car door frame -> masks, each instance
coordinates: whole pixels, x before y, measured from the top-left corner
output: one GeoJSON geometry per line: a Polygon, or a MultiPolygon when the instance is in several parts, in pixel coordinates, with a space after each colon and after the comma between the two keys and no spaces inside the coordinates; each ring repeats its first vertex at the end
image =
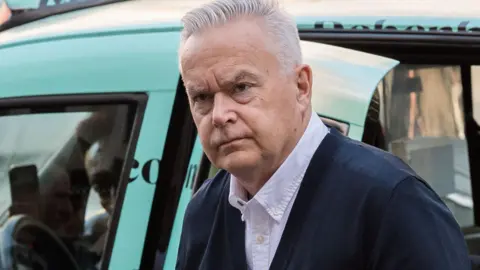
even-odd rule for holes
{"type": "Polygon", "coordinates": [[[168,249],[173,226],[183,186],[188,172],[190,157],[193,151],[196,138],[196,129],[189,109],[189,105],[182,79],[179,78],[165,143],[163,156],[159,166],[159,175],[156,184],[152,204],[140,265],[140,269],[154,269],[156,251],[159,249],[166,254],[168,249]]]}

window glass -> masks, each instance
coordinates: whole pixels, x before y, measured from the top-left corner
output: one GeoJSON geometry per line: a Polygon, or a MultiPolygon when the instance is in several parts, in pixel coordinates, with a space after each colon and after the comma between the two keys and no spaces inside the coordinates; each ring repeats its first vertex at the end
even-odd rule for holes
{"type": "Polygon", "coordinates": [[[467,147],[464,132],[464,121],[460,67],[452,66],[405,65],[401,64],[386,75],[377,90],[380,98],[381,114],[379,118],[383,128],[387,149],[404,160],[425,180],[429,183],[448,205],[461,226],[473,225],[473,204],[471,196],[470,175],[467,147]]]}
{"type": "Polygon", "coordinates": [[[119,182],[132,125],[128,105],[110,105],[102,106],[66,107],[57,112],[42,112],[32,109],[19,109],[0,112],[0,183],[0,224],[2,249],[7,249],[8,260],[0,262],[2,269],[24,269],[77,269],[73,264],[77,265],[78,269],[97,269],[101,259],[119,182]],[[18,245],[6,246],[12,240],[16,241],[18,245]],[[36,268],[32,266],[40,266],[44,268],[36,268]]]}

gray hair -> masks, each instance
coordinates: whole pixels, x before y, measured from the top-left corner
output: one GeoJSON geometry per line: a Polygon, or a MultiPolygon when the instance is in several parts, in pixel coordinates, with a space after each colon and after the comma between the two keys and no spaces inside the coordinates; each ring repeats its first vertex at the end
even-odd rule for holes
{"type": "Polygon", "coordinates": [[[277,47],[276,55],[284,71],[289,72],[293,67],[302,63],[302,55],[297,27],[295,20],[290,15],[280,8],[278,2],[274,0],[216,0],[190,11],[181,19],[184,27],[181,36],[180,51],[179,55],[181,58],[181,53],[182,47],[189,37],[206,29],[217,26],[226,24],[230,21],[246,16],[253,16],[265,19],[266,26],[272,40],[277,47]]]}

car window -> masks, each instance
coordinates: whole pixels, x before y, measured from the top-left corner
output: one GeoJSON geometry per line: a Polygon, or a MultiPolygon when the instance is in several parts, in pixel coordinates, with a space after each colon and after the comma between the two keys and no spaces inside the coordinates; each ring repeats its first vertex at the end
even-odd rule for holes
{"type": "Polygon", "coordinates": [[[0,205],[2,248],[11,249],[8,262],[27,267],[38,264],[46,267],[38,269],[97,269],[102,256],[107,234],[110,228],[110,220],[114,207],[127,148],[130,137],[134,110],[131,105],[68,106],[46,111],[33,108],[0,110],[0,205]],[[12,240],[19,242],[18,246],[4,246],[12,240]]]}
{"type": "Polygon", "coordinates": [[[446,203],[453,213],[461,226],[468,226],[473,225],[473,204],[471,195],[470,174],[467,146],[464,131],[464,122],[462,94],[462,84],[459,66],[410,65],[400,64],[385,76],[377,89],[376,93],[379,97],[380,109],[378,119],[381,123],[379,131],[385,141],[385,148],[405,161],[423,178],[424,178],[446,203]]]}

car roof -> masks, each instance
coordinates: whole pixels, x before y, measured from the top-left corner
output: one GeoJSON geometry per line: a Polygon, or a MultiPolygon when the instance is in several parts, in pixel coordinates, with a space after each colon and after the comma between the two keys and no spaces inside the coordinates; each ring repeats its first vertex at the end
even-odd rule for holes
{"type": "MultiPolygon", "coordinates": [[[[18,43],[31,42],[54,38],[96,33],[148,29],[162,29],[166,31],[177,31],[181,30],[180,17],[193,7],[209,1],[205,0],[187,1],[138,0],[109,4],[65,13],[53,16],[12,28],[0,33],[0,47],[11,45],[18,43]]],[[[428,0],[419,0],[415,1],[407,0],[400,1],[394,0],[333,0],[325,0],[317,2],[287,0],[284,4],[285,8],[296,17],[300,28],[313,28],[316,21],[330,19],[351,24],[360,23],[372,26],[377,19],[396,18],[392,23],[401,25],[403,21],[420,24],[439,25],[456,25],[463,20],[468,20],[476,25],[480,25],[480,7],[475,0],[440,1],[428,0]]]]}

